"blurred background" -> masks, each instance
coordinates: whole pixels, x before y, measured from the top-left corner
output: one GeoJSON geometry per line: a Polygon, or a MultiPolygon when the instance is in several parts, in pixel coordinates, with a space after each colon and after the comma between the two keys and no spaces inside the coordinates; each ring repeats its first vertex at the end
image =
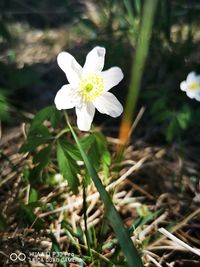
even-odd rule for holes
{"type": "MultiPolygon", "coordinates": [[[[64,50],[70,52],[83,65],[87,53],[96,45],[104,46],[107,50],[105,70],[115,65],[121,67],[125,75],[124,80],[112,91],[124,105],[129,84],[131,67],[135,56],[135,48],[142,16],[143,0],[104,0],[100,1],[92,0],[85,1],[73,0],[48,1],[18,0],[1,0],[0,5],[0,119],[8,126],[17,124],[21,119],[24,112],[35,112],[45,106],[53,104],[55,95],[62,85],[67,83],[64,73],[58,67],[56,61],[57,54],[64,50]]],[[[142,79],[141,87],[135,115],[142,106],[146,106],[146,110],[135,133],[134,137],[141,137],[146,141],[155,143],[172,142],[180,142],[199,144],[200,136],[200,105],[197,101],[189,99],[180,89],[180,82],[185,79],[189,72],[194,71],[200,74],[200,5],[198,0],[160,0],[156,12],[148,57],[142,79]]],[[[116,123],[112,118],[103,116],[97,113],[95,119],[97,125],[103,123],[108,127],[116,123]]]]}

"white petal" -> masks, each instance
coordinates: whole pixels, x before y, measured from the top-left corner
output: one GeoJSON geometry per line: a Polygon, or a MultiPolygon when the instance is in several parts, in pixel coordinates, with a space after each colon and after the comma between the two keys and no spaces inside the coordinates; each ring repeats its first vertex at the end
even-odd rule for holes
{"type": "Polygon", "coordinates": [[[95,112],[95,108],[93,104],[92,103],[88,103],[80,108],[76,108],[77,122],[78,128],[82,131],[89,131],[91,127],[91,124],[93,120],[95,112]]]}
{"type": "Polygon", "coordinates": [[[83,76],[88,75],[86,74],[92,73],[101,72],[104,66],[105,55],[106,51],[105,48],[96,46],[98,47],[93,48],[87,55],[85,63],[83,69],[83,76]]]}
{"type": "Polygon", "coordinates": [[[65,109],[69,109],[74,107],[76,103],[75,102],[76,98],[74,97],[75,93],[76,90],[72,88],[70,84],[69,84],[62,86],[62,87],[57,93],[54,101],[57,109],[60,110],[65,109]]]}
{"type": "Polygon", "coordinates": [[[93,103],[99,112],[105,114],[109,115],[112,117],[116,117],[120,116],[123,110],[123,108],[121,104],[113,94],[109,92],[105,92],[102,96],[98,97],[93,103]]]}
{"type": "Polygon", "coordinates": [[[194,96],[194,98],[198,101],[200,101],[200,89],[194,96]]]}
{"type": "Polygon", "coordinates": [[[106,71],[101,72],[101,76],[104,78],[105,86],[105,91],[107,91],[118,84],[123,78],[124,76],[121,69],[118,67],[113,67],[111,68],[106,71]]]}
{"type": "Polygon", "coordinates": [[[81,76],[82,70],[82,68],[76,60],[72,55],[66,52],[62,52],[58,54],[57,61],[59,66],[65,73],[70,84],[77,84],[79,81],[81,76]]]}
{"type": "Polygon", "coordinates": [[[195,93],[192,91],[187,90],[186,93],[189,98],[193,99],[195,97],[195,93]]]}
{"type": "Polygon", "coordinates": [[[188,85],[193,85],[191,84],[195,83],[199,84],[200,87],[200,75],[196,75],[195,72],[191,72],[187,77],[187,81],[186,79],[188,85]]]}
{"type": "Polygon", "coordinates": [[[187,89],[187,85],[186,81],[183,81],[182,83],[181,81],[180,88],[182,91],[186,91],[187,89]]]}
{"type": "Polygon", "coordinates": [[[191,83],[191,82],[195,81],[196,77],[196,73],[194,72],[190,72],[187,77],[186,81],[191,83]]]}

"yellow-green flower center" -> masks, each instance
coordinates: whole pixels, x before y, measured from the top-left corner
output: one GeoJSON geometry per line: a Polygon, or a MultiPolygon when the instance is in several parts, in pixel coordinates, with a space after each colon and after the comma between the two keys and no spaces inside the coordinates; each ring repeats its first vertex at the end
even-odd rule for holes
{"type": "Polygon", "coordinates": [[[200,84],[197,82],[192,82],[189,86],[190,90],[192,91],[196,91],[200,86],[200,84]]]}
{"type": "Polygon", "coordinates": [[[93,89],[93,85],[91,84],[87,84],[85,87],[85,89],[88,93],[92,91],[93,89]]]}
{"type": "Polygon", "coordinates": [[[94,101],[97,97],[102,95],[104,90],[104,78],[96,74],[91,74],[81,79],[80,83],[79,92],[79,93],[84,102],[90,102],[94,101]]]}

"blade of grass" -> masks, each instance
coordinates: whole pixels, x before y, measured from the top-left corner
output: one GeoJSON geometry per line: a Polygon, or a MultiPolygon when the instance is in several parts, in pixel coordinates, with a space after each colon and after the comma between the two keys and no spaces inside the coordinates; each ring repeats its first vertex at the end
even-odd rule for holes
{"type": "Polygon", "coordinates": [[[132,65],[131,78],[128,94],[123,117],[121,124],[119,137],[120,139],[120,143],[124,144],[128,137],[132,122],[132,120],[135,109],[137,103],[142,76],[148,52],[150,41],[155,13],[158,0],[146,0],[144,4],[142,17],[141,24],[137,41],[136,50],[134,61],[132,65]]]}
{"type": "Polygon", "coordinates": [[[142,261],[141,260],[135,247],[134,246],[132,241],[129,235],[127,230],[124,225],[108,193],[105,189],[96,171],[92,165],[91,164],[81,145],[77,136],[70,124],[67,114],[65,112],[65,117],[68,125],[71,131],[73,137],[81,154],[82,157],[89,174],[91,177],[98,191],[99,191],[100,197],[104,204],[106,210],[106,214],[107,218],[115,233],[120,245],[123,252],[127,260],[128,265],[131,267],[143,267],[142,261]]]}
{"type": "Polygon", "coordinates": [[[128,15],[129,18],[132,26],[135,24],[135,20],[134,15],[132,8],[132,6],[130,2],[130,0],[124,0],[124,5],[127,11],[128,15]]]}
{"type": "Polygon", "coordinates": [[[83,181],[83,210],[84,218],[85,232],[86,240],[88,248],[88,253],[90,256],[91,258],[92,256],[90,242],[89,237],[87,223],[87,209],[86,194],[86,189],[83,181]]]}

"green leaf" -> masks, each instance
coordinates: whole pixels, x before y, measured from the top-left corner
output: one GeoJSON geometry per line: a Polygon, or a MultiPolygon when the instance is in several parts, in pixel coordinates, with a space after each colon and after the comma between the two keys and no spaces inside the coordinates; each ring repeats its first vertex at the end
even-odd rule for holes
{"type": "Polygon", "coordinates": [[[29,197],[29,203],[36,202],[38,201],[38,192],[33,188],[32,187],[29,197]]]}
{"type": "Polygon", "coordinates": [[[103,172],[105,180],[106,181],[108,181],[109,173],[109,168],[111,164],[111,156],[109,152],[110,151],[105,151],[102,155],[101,159],[102,161],[103,172]]]}
{"type": "Polygon", "coordinates": [[[22,178],[26,183],[29,182],[30,168],[29,170],[28,166],[25,166],[22,170],[22,178]]]}
{"type": "Polygon", "coordinates": [[[135,0],[134,2],[135,6],[136,13],[138,16],[141,12],[142,6],[141,0],[135,0]]]}
{"type": "MultiPolygon", "coordinates": [[[[62,255],[62,251],[58,242],[54,234],[52,233],[50,233],[50,237],[52,242],[52,249],[51,247],[52,252],[55,252],[61,255],[62,255]]],[[[65,261],[63,259],[63,263],[62,261],[60,261],[59,266],[63,267],[67,267],[67,265],[65,261]]]]}
{"type": "Polygon", "coordinates": [[[111,156],[109,152],[110,151],[105,150],[107,151],[104,151],[104,152],[101,158],[102,158],[102,163],[108,166],[110,166],[111,162],[111,156]]]}
{"type": "Polygon", "coordinates": [[[191,115],[191,111],[189,107],[188,106],[184,106],[186,107],[183,107],[182,111],[180,111],[177,115],[177,120],[179,124],[179,125],[181,128],[181,129],[185,130],[184,129],[188,128],[189,123],[190,121],[191,115]]]}
{"type": "MultiPolygon", "coordinates": [[[[72,144],[66,141],[67,140],[62,140],[62,147],[65,152],[69,154],[71,158],[75,160],[75,161],[82,160],[82,158],[79,150],[78,149],[76,144],[72,144]]],[[[95,141],[95,136],[92,134],[88,136],[81,139],[80,141],[83,147],[84,151],[86,151],[87,154],[88,152],[95,141]]]]}
{"type": "Polygon", "coordinates": [[[167,121],[173,116],[173,112],[172,112],[169,110],[163,109],[165,110],[162,110],[154,115],[154,118],[153,116],[154,121],[159,122],[163,122],[167,120],[167,121]]]}
{"type": "MultiPolygon", "coordinates": [[[[158,98],[157,99],[153,101],[150,112],[151,112],[152,115],[155,115],[161,111],[166,110],[168,98],[164,95],[156,95],[154,96],[158,98]]],[[[152,95],[150,96],[151,95],[148,96],[147,94],[148,98],[147,99],[151,97],[152,97],[152,95]]]]}
{"type": "Polygon", "coordinates": [[[58,110],[55,108],[54,109],[52,112],[52,114],[50,118],[51,124],[53,128],[56,128],[57,127],[59,122],[60,122],[62,115],[62,113],[58,110]]]}
{"type": "Polygon", "coordinates": [[[29,183],[33,184],[34,183],[38,181],[41,177],[41,169],[39,165],[35,167],[29,171],[29,175],[28,177],[29,183]]]}
{"type": "Polygon", "coordinates": [[[65,143],[61,140],[57,142],[57,158],[60,171],[64,177],[66,179],[67,179],[69,186],[75,194],[76,192],[77,194],[79,182],[77,174],[80,172],[80,169],[76,162],[67,152],[64,148],[65,143]]]}
{"type": "Polygon", "coordinates": [[[101,200],[103,201],[106,211],[106,215],[115,233],[120,245],[130,267],[142,267],[143,265],[135,247],[134,246],[132,241],[116,209],[112,202],[112,201],[108,193],[105,189],[95,169],[90,162],[90,161],[83,149],[75,133],[68,120],[66,117],[68,125],[71,131],[75,141],[76,142],[81,154],[84,161],[86,167],[96,187],[99,192],[101,200]]]}
{"type": "Polygon", "coordinates": [[[35,229],[38,230],[44,229],[44,225],[41,219],[36,216],[34,212],[35,208],[41,206],[41,203],[37,202],[35,202],[27,205],[21,206],[20,207],[18,213],[19,218],[25,227],[30,226],[35,229]]]}
{"type": "Polygon", "coordinates": [[[41,125],[43,122],[51,117],[53,112],[55,111],[55,107],[53,106],[50,106],[46,107],[38,112],[35,116],[31,124],[31,129],[33,129],[41,125]]]}
{"type": "Polygon", "coordinates": [[[108,171],[109,171],[108,167],[110,166],[111,162],[111,156],[109,151],[108,150],[107,141],[105,137],[100,133],[96,132],[95,135],[96,140],[96,144],[95,143],[94,145],[94,149],[98,150],[97,151],[98,153],[98,159],[99,159],[97,163],[98,163],[98,166],[101,166],[101,164],[104,172],[105,179],[106,178],[108,177],[108,171]],[[99,149],[95,149],[97,144],[97,148],[99,149]]]}
{"type": "Polygon", "coordinates": [[[21,153],[23,153],[35,151],[36,148],[41,145],[44,144],[48,143],[52,138],[52,136],[47,127],[43,125],[39,125],[41,126],[33,129],[30,129],[28,134],[26,143],[23,145],[22,146],[19,151],[21,153]]]}
{"type": "Polygon", "coordinates": [[[80,140],[80,142],[84,150],[84,151],[88,151],[91,146],[95,141],[95,136],[94,134],[90,134],[90,135],[85,137],[80,140]]]}
{"type": "Polygon", "coordinates": [[[78,150],[76,145],[70,143],[65,140],[60,141],[62,142],[62,148],[65,152],[67,154],[74,160],[76,161],[81,160],[81,156],[79,150],[78,150]]]}
{"type": "Polygon", "coordinates": [[[33,158],[33,162],[34,164],[38,164],[42,167],[40,168],[43,168],[48,164],[51,150],[51,146],[49,144],[48,146],[40,150],[33,158]]]}
{"type": "Polygon", "coordinates": [[[55,108],[55,106],[48,106],[38,112],[35,116],[31,124],[31,129],[29,130],[34,130],[36,128],[40,127],[45,120],[50,120],[51,124],[53,128],[56,128],[61,118],[62,114],[62,113],[55,108]]]}
{"type": "Polygon", "coordinates": [[[89,150],[88,149],[87,155],[90,160],[92,165],[93,165],[96,170],[99,170],[101,166],[100,165],[101,159],[100,152],[97,148],[97,143],[96,138],[94,142],[92,145],[89,150]]]}
{"type": "Polygon", "coordinates": [[[41,125],[38,127],[33,129],[32,127],[29,131],[28,138],[29,136],[34,137],[38,137],[51,138],[52,136],[47,127],[43,125],[41,125]]]}
{"type": "Polygon", "coordinates": [[[102,168],[104,169],[106,167],[103,165],[110,165],[111,161],[110,154],[107,147],[107,142],[105,138],[101,133],[95,132],[89,136],[87,141],[91,143],[90,144],[89,146],[87,143],[84,144],[81,139],[80,142],[85,152],[88,156],[93,166],[98,170],[102,168]],[[90,136],[90,140],[89,138],[90,136]]]}
{"type": "Polygon", "coordinates": [[[171,142],[175,136],[177,132],[178,128],[177,127],[177,121],[175,117],[173,118],[171,119],[173,120],[171,120],[166,132],[166,138],[168,142],[171,142]]]}
{"type": "Polygon", "coordinates": [[[27,143],[23,145],[22,146],[19,151],[21,153],[23,153],[35,151],[36,148],[40,145],[44,144],[46,142],[46,138],[41,138],[43,137],[39,138],[39,137],[37,138],[35,137],[31,137],[29,138],[27,143]]]}
{"type": "Polygon", "coordinates": [[[131,235],[132,233],[137,227],[141,227],[146,224],[153,220],[155,220],[158,216],[159,215],[161,214],[163,210],[161,209],[159,210],[158,210],[152,213],[153,212],[149,212],[145,217],[140,217],[135,221],[134,222],[129,228],[129,231],[131,235]]]}
{"type": "Polygon", "coordinates": [[[29,173],[28,179],[31,184],[36,181],[41,177],[41,174],[43,170],[49,162],[50,158],[51,149],[51,145],[48,146],[42,149],[35,155],[34,155],[33,159],[33,163],[36,164],[37,164],[29,173]]]}
{"type": "Polygon", "coordinates": [[[0,94],[0,120],[8,120],[10,116],[9,113],[9,104],[7,99],[3,93],[1,91],[0,94]]]}

